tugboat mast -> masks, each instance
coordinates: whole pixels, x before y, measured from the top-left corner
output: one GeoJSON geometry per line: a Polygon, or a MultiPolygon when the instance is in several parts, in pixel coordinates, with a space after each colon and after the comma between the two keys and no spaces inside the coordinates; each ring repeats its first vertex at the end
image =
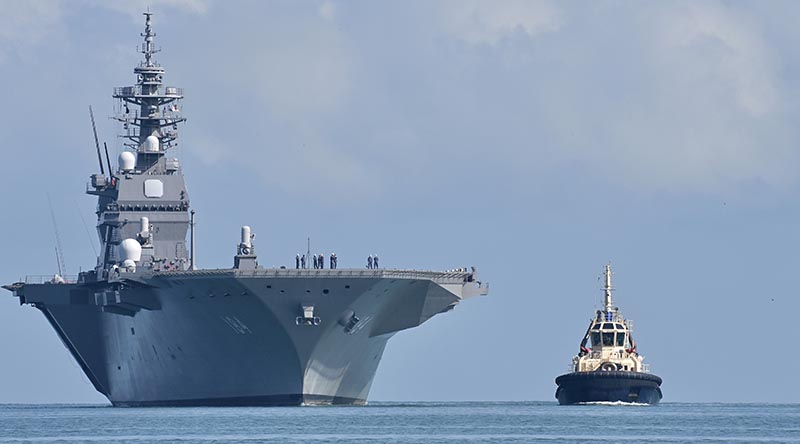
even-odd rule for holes
{"type": "Polygon", "coordinates": [[[611,267],[610,263],[605,266],[605,275],[604,298],[604,304],[606,313],[611,312],[615,309],[612,304],[612,293],[611,278],[612,274],[611,267]]]}

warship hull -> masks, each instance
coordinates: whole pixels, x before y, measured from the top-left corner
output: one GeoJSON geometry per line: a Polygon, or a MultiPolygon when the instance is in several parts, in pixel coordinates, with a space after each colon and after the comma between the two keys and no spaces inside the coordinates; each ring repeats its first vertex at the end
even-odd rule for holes
{"type": "Polygon", "coordinates": [[[13,289],[21,303],[31,304],[41,310],[96,389],[115,406],[175,406],[364,404],[388,339],[398,331],[417,326],[434,315],[451,309],[464,297],[487,292],[463,273],[414,272],[398,270],[309,270],[261,269],[166,272],[145,276],[122,273],[117,282],[58,284],[25,284],[13,289]]]}
{"type": "Polygon", "coordinates": [[[658,404],[662,398],[660,386],[663,380],[658,376],[647,373],[624,371],[593,371],[591,372],[574,372],[562,375],[556,378],[557,389],[556,394],[559,404],[566,405],[594,402],[621,402],[651,404],[658,404]]]}

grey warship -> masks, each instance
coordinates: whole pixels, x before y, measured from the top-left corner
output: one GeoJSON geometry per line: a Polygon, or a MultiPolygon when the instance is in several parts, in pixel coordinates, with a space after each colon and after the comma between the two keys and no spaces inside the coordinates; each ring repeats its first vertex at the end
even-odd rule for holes
{"type": "Polygon", "coordinates": [[[136,84],[112,91],[119,104],[117,117],[129,142],[113,170],[106,150],[107,175],[104,170],[100,147],[96,142],[101,173],[91,175],[86,193],[97,197],[97,230],[102,248],[95,267],[73,278],[57,275],[51,279],[28,278],[5,286],[23,304],[29,304],[41,311],[97,391],[105,395],[113,406],[207,406],[244,405],[365,404],[375,374],[388,340],[398,331],[415,327],[437,314],[451,310],[464,298],[488,294],[488,284],[479,282],[474,267],[441,272],[398,269],[305,269],[266,268],[259,265],[251,228],[244,225],[231,269],[198,269],[194,261],[194,217],[180,162],[167,154],[177,143],[177,126],[185,121],[181,113],[182,89],[163,85],[165,69],[155,61],[154,33],[148,11],[140,51],[145,59],[135,67],[136,84]]]}

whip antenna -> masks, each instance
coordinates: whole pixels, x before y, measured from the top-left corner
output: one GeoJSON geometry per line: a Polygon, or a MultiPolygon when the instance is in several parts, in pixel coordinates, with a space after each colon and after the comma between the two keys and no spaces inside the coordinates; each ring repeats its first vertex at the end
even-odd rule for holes
{"type": "Polygon", "coordinates": [[[63,250],[61,244],[57,223],[51,199],[48,192],[47,196],[50,212],[51,217],[53,224],[55,239],[56,242],[55,249],[56,256],[59,273],[59,276],[63,277],[66,272],[66,267],[63,254],[63,250]]]}
{"type": "Polygon", "coordinates": [[[89,105],[89,111],[92,127],[98,157],[99,167],[100,165],[101,174],[105,175],[101,152],[97,133],[95,121],[91,105],[89,105]]]}
{"type": "Polygon", "coordinates": [[[107,164],[110,177],[112,174],[112,168],[111,166],[109,154],[106,142],[104,142],[105,156],[106,156],[107,164]]]}

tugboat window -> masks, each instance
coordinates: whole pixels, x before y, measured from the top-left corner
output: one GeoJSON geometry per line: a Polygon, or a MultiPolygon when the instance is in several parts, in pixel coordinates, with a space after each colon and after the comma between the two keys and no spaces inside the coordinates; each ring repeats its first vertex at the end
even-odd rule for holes
{"type": "Polygon", "coordinates": [[[593,332],[591,336],[591,340],[592,344],[593,347],[597,347],[601,345],[600,337],[600,333],[594,332],[593,332]]]}
{"type": "Polygon", "coordinates": [[[624,346],[625,342],[625,334],[620,332],[621,333],[617,333],[616,340],[616,345],[621,347],[624,346]]]}
{"type": "Polygon", "coordinates": [[[613,346],[614,344],[614,333],[612,332],[605,333],[606,332],[602,333],[602,340],[603,346],[613,346]]]}
{"type": "Polygon", "coordinates": [[[605,325],[604,323],[602,329],[614,329],[613,324],[607,323],[605,325]]]}

